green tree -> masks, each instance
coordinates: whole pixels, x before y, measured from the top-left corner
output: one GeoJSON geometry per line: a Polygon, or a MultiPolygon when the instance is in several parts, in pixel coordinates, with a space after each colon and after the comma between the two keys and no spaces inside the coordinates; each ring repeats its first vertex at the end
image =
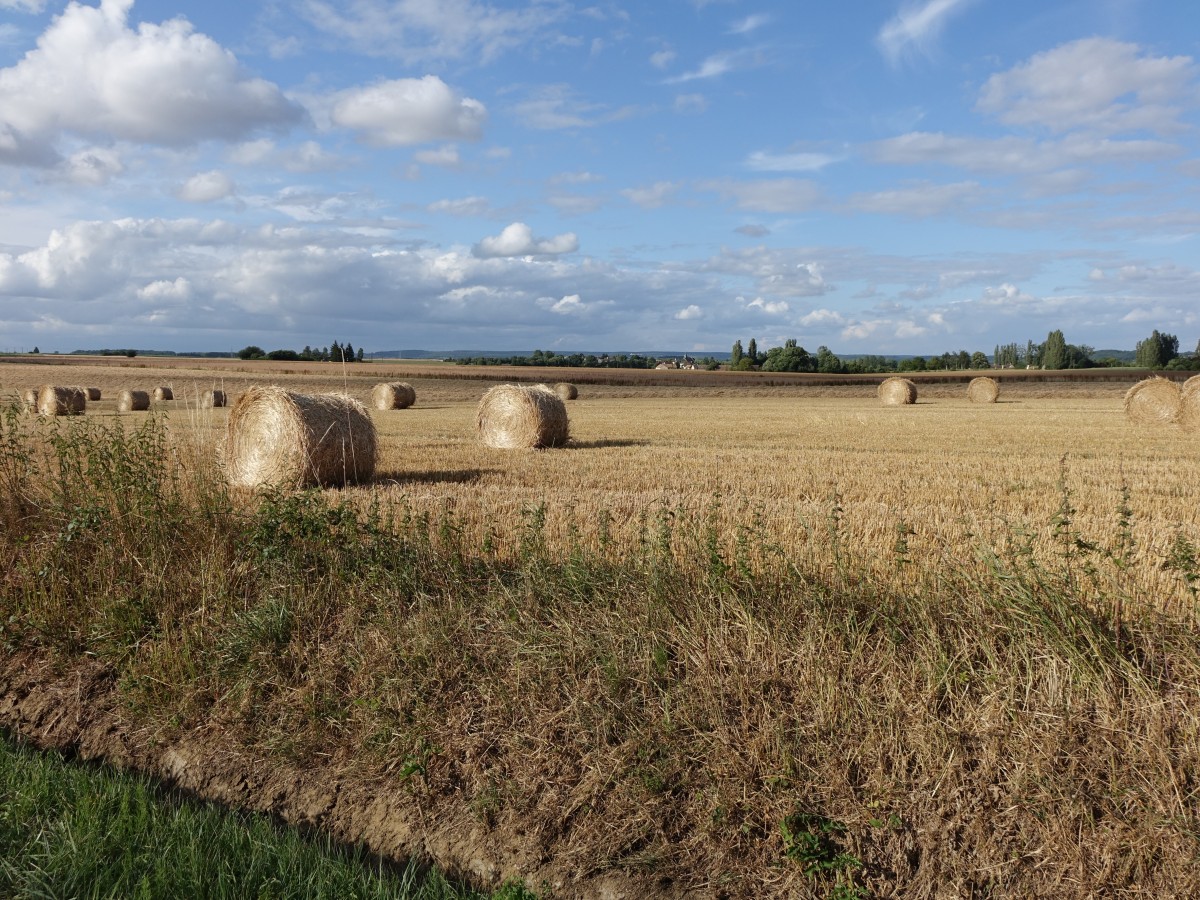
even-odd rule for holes
{"type": "Polygon", "coordinates": [[[1135,354],[1135,364],[1139,367],[1156,369],[1165,367],[1178,356],[1178,338],[1174,335],[1161,333],[1154,329],[1151,336],[1137,343],[1135,354]]]}
{"type": "Polygon", "coordinates": [[[262,348],[255,345],[249,345],[236,352],[237,357],[243,360],[261,359],[265,358],[265,353],[262,348]]]}
{"type": "Polygon", "coordinates": [[[757,366],[760,362],[756,341],[754,338],[751,338],[747,346],[746,354],[749,359],[752,366],[757,366]]]}
{"type": "Polygon", "coordinates": [[[1066,368],[1068,364],[1067,349],[1065,338],[1061,330],[1054,330],[1049,333],[1043,347],[1041,364],[1043,369],[1052,370],[1060,370],[1066,368]]]}
{"type": "Polygon", "coordinates": [[[779,372],[811,372],[816,370],[816,362],[804,348],[797,345],[796,339],[787,339],[783,347],[772,348],[767,352],[762,365],[762,371],[779,372]]]}
{"type": "Polygon", "coordinates": [[[976,351],[971,355],[970,362],[970,368],[977,370],[990,368],[989,360],[984,352],[980,351],[976,351]]]}
{"type": "Polygon", "coordinates": [[[740,339],[734,341],[731,352],[730,363],[731,368],[736,368],[738,364],[742,361],[744,354],[743,347],[740,339]]]}
{"type": "Polygon", "coordinates": [[[357,351],[356,357],[356,361],[360,363],[364,361],[364,349],[360,346],[357,351]]]}
{"type": "Polygon", "coordinates": [[[822,345],[818,347],[816,362],[816,367],[818,372],[823,373],[840,373],[846,369],[839,358],[829,350],[827,346],[822,345]]]}
{"type": "Polygon", "coordinates": [[[355,355],[353,345],[348,341],[342,349],[342,360],[348,362],[354,361],[355,355]]]}

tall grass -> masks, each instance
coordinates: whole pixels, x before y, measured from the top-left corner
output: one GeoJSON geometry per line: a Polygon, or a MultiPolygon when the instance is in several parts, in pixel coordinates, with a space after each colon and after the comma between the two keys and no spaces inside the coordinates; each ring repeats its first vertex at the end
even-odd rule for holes
{"type": "MultiPolygon", "coordinates": [[[[448,505],[438,513],[316,492],[234,497],[186,458],[136,487],[127,481],[184,453],[149,420],[138,430],[72,424],[51,433],[5,430],[6,471],[22,472],[22,513],[6,522],[0,551],[11,564],[0,607],[2,638],[9,650],[65,659],[87,654],[111,667],[130,721],[163,742],[219,722],[224,741],[261,758],[302,767],[333,759],[411,802],[528,848],[534,882],[549,870],[581,879],[612,872],[672,879],[687,889],[740,896],[1087,896],[1139,891],[1174,897],[1200,893],[1200,663],[1193,617],[1125,601],[1121,547],[1106,536],[1130,531],[1123,505],[1102,542],[1081,531],[1067,476],[1041,538],[1016,525],[972,537],[969,557],[947,553],[936,567],[913,564],[907,519],[883,523],[893,554],[866,567],[846,535],[851,526],[839,491],[826,496],[823,516],[806,522],[813,553],[783,544],[751,507],[730,533],[717,496],[703,515],[662,500],[620,517],[637,538],[615,546],[606,536],[619,516],[527,506],[507,547],[490,545],[448,505]],[[574,524],[565,548],[545,539],[549,513],[574,524]]],[[[1179,547],[1175,565],[1195,576],[1195,555],[1179,547]]]]}

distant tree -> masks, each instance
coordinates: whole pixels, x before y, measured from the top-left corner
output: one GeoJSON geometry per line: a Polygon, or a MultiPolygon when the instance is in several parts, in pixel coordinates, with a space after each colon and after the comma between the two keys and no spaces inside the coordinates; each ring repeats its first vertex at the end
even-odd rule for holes
{"type": "Polygon", "coordinates": [[[356,361],[360,363],[364,361],[364,351],[362,347],[359,347],[357,351],[356,357],[356,361]]]}
{"type": "Polygon", "coordinates": [[[136,349],[130,349],[125,350],[125,356],[128,358],[133,358],[137,356],[138,352],[136,349]]]}
{"type": "Polygon", "coordinates": [[[1156,369],[1165,367],[1178,356],[1178,338],[1174,335],[1161,333],[1154,329],[1151,336],[1137,343],[1135,354],[1135,364],[1139,367],[1156,369]]]}
{"type": "Polygon", "coordinates": [[[1066,368],[1068,363],[1065,338],[1061,330],[1054,330],[1049,333],[1043,347],[1041,364],[1043,369],[1050,370],[1060,370],[1066,368]]]}
{"type": "Polygon", "coordinates": [[[265,357],[265,354],[261,347],[254,345],[249,345],[238,351],[236,355],[242,360],[261,359],[265,357]]]}
{"type": "Polygon", "coordinates": [[[760,362],[758,353],[756,340],[751,338],[747,346],[746,353],[752,366],[757,366],[760,362]]]}
{"type": "Polygon", "coordinates": [[[270,351],[266,354],[266,358],[276,361],[296,361],[300,359],[300,355],[296,351],[288,349],[279,349],[270,351]]]}
{"type": "Polygon", "coordinates": [[[355,352],[352,344],[348,341],[342,349],[342,359],[347,362],[353,362],[355,358],[355,352]]]}
{"type": "Polygon", "coordinates": [[[797,345],[796,339],[787,339],[783,347],[778,347],[769,349],[762,364],[762,370],[772,372],[811,372],[816,370],[816,361],[804,348],[797,345]]]}
{"type": "Polygon", "coordinates": [[[328,360],[336,363],[342,361],[342,349],[339,343],[335,340],[329,347],[328,360]]]}
{"type": "Polygon", "coordinates": [[[32,350],[32,354],[36,354],[35,355],[40,353],[39,347],[35,346],[32,350]]]}
{"type": "Polygon", "coordinates": [[[922,356],[917,356],[906,359],[900,360],[897,366],[897,371],[903,372],[918,371],[927,371],[928,365],[926,359],[922,356]]]}
{"type": "Polygon", "coordinates": [[[1024,358],[1025,368],[1037,368],[1040,364],[1041,344],[1036,344],[1031,340],[1027,340],[1026,348],[1024,358]]]}
{"type": "Polygon", "coordinates": [[[731,368],[735,368],[742,361],[744,354],[743,347],[740,339],[734,341],[731,353],[730,360],[730,364],[731,368]]]}
{"type": "Polygon", "coordinates": [[[989,360],[984,352],[980,351],[976,351],[971,355],[970,364],[970,368],[976,370],[990,368],[989,360]]]}
{"type": "Polygon", "coordinates": [[[816,368],[818,372],[830,374],[843,372],[845,368],[839,358],[829,350],[827,346],[822,345],[818,347],[816,362],[816,368]]]}

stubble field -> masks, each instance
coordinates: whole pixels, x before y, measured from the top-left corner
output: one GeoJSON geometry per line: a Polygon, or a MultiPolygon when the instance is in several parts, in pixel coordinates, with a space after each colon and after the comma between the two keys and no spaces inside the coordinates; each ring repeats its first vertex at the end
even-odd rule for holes
{"type": "MultiPolygon", "coordinates": [[[[102,428],[164,423],[163,468],[176,475],[192,534],[157,544],[119,515],[88,565],[60,554],[81,516],[46,487],[36,533],[10,543],[9,642],[44,662],[47,652],[83,655],[113,673],[108,698],[135,739],[122,752],[182,783],[199,782],[227,801],[271,809],[389,852],[416,850],[484,884],[518,876],[550,896],[1009,896],[1182,895],[1200,888],[1200,666],[1197,650],[1200,509],[1194,437],[1176,429],[1143,430],[1126,422],[1120,400],[1132,381],[1003,382],[997,405],[969,404],[964,383],[922,382],[915,407],[880,408],[870,381],[603,373],[515,370],[492,377],[579,381],[568,448],[536,452],[487,450],[474,435],[475,403],[491,383],[476,370],[378,364],[347,368],[229,363],[189,367],[0,366],[0,394],[49,381],[102,387],[85,418],[102,428]],[[381,441],[375,480],[306,500],[221,493],[214,462],[228,411],[196,409],[198,391],[273,382],[298,391],[341,390],[365,400],[375,382],[402,378],[416,387],[415,408],[372,413],[381,441]],[[115,391],[165,384],[180,398],[144,414],[115,414],[115,391]],[[72,595],[151,595],[132,617],[125,600],[70,620],[72,595]],[[266,764],[287,771],[290,787],[244,774],[266,764]],[[55,559],[65,575],[39,583],[55,559]]],[[[32,730],[69,688],[53,683],[27,714],[32,730]]],[[[74,734],[97,755],[113,748],[74,734]]]]}

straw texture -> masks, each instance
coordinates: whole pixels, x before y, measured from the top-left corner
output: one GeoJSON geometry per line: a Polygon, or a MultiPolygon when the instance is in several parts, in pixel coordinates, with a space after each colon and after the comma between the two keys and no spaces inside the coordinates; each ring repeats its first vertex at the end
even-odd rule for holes
{"type": "Polygon", "coordinates": [[[415,391],[411,385],[405,382],[377,383],[372,392],[372,404],[375,409],[382,410],[402,409],[410,407],[415,403],[416,397],[415,391]]]}
{"type": "Polygon", "coordinates": [[[504,384],[493,387],[483,395],[477,411],[477,428],[482,441],[486,446],[499,449],[540,448],[561,446],[569,440],[569,421],[565,405],[557,394],[544,385],[526,385],[504,384]]]}
{"type": "Polygon", "coordinates": [[[893,376],[886,379],[879,385],[877,393],[881,404],[885,406],[897,406],[914,404],[917,399],[917,389],[913,382],[905,378],[893,376]]]}
{"type": "Polygon", "coordinates": [[[1152,376],[1137,383],[1126,392],[1124,399],[1124,410],[1130,422],[1141,425],[1161,426],[1175,422],[1179,417],[1181,410],[1181,391],[1179,385],[1161,376],[1152,376]]]}
{"type": "Polygon", "coordinates": [[[999,386],[996,380],[987,376],[980,376],[972,379],[968,385],[967,394],[968,400],[975,403],[995,403],[999,393],[999,386]]]}

